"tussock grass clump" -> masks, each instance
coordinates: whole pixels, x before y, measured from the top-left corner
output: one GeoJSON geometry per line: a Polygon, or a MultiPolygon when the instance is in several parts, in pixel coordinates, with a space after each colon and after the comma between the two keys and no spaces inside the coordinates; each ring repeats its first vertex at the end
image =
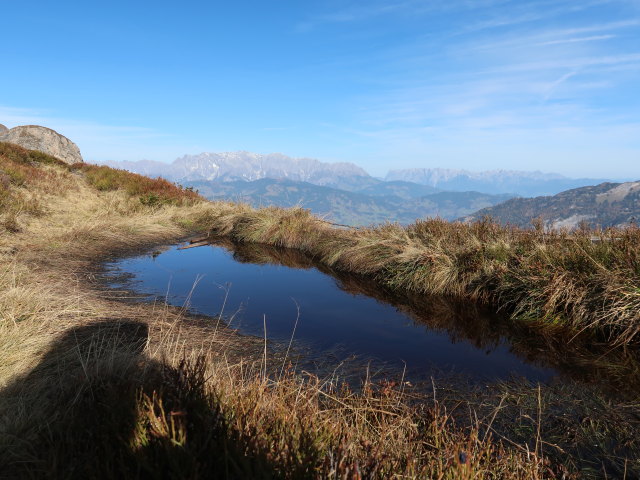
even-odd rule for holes
{"type": "Polygon", "coordinates": [[[488,220],[467,224],[447,222],[439,219],[421,220],[407,227],[392,224],[360,229],[341,229],[319,219],[302,209],[281,209],[274,207],[256,210],[245,207],[235,209],[227,207],[218,212],[213,207],[208,220],[211,235],[224,235],[241,242],[254,242],[299,249],[333,268],[368,275],[392,288],[427,294],[454,296],[488,304],[518,320],[564,327],[568,333],[585,332],[597,335],[614,344],[638,344],[640,329],[640,229],[633,226],[625,229],[567,232],[547,232],[500,226],[488,220]]]}

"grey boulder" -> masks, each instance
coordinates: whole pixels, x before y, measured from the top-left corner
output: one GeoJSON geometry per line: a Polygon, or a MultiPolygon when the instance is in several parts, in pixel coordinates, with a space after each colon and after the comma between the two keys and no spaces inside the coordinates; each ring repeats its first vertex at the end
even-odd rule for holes
{"type": "Polygon", "coordinates": [[[66,137],[51,129],[45,127],[32,125],[14,127],[8,130],[0,128],[0,141],[5,142],[12,143],[28,149],[39,151],[55,157],[68,164],[83,163],[83,159],[77,145],[66,137]]]}

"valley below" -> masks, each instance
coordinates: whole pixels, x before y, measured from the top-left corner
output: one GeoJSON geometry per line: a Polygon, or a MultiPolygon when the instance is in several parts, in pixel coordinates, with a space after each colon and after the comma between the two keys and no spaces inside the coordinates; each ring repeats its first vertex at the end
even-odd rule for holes
{"type": "Polygon", "coordinates": [[[419,218],[437,217],[452,220],[475,212],[483,208],[495,205],[510,199],[514,195],[506,194],[495,195],[476,192],[439,192],[423,194],[424,190],[435,190],[401,182],[391,185],[371,187],[364,190],[354,192],[281,179],[262,179],[253,181],[239,181],[217,182],[193,181],[185,183],[187,187],[192,187],[209,200],[220,200],[247,203],[255,207],[277,206],[286,208],[293,207],[303,207],[329,221],[354,226],[360,226],[391,222],[407,225],[419,218]],[[385,190],[399,193],[405,195],[386,194],[385,190]],[[377,194],[369,193],[377,189],[377,194]]]}

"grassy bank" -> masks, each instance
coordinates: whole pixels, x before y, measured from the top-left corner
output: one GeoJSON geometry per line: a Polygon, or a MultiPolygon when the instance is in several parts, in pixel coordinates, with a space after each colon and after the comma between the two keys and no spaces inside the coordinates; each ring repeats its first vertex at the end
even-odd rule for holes
{"type": "Polygon", "coordinates": [[[543,368],[549,368],[581,383],[597,384],[604,390],[634,398],[640,393],[640,354],[636,348],[613,348],[605,342],[595,342],[593,336],[572,334],[568,338],[567,333],[539,322],[512,321],[504,316],[494,314],[491,309],[472,302],[460,301],[455,298],[387,288],[365,276],[330,268],[298,250],[272,246],[259,243],[236,243],[224,237],[210,241],[213,245],[224,248],[232,254],[235,261],[256,264],[282,265],[297,269],[315,269],[333,278],[339,288],[352,295],[364,295],[396,308],[417,325],[426,327],[429,332],[438,332],[447,336],[454,342],[468,342],[479,350],[490,351],[505,343],[509,345],[510,352],[527,362],[543,368]]]}
{"type": "MultiPolygon", "coordinates": [[[[174,241],[190,233],[212,231],[246,242],[255,241],[301,248],[329,264],[376,277],[395,288],[431,289],[493,302],[481,292],[459,287],[445,274],[426,276],[427,266],[450,261],[437,253],[465,244],[470,239],[452,236],[428,257],[425,225],[460,233],[459,227],[437,222],[416,225],[407,230],[392,226],[356,231],[337,230],[299,210],[253,209],[240,205],[204,202],[195,193],[165,182],[89,165],[66,166],[52,158],[0,142],[0,475],[9,478],[502,478],[570,478],[580,472],[631,478],[638,475],[638,406],[594,397],[576,396],[577,417],[558,417],[559,402],[576,392],[518,384],[473,393],[473,401],[437,386],[428,398],[416,398],[400,383],[365,384],[358,394],[330,379],[292,373],[283,359],[263,358],[261,340],[240,336],[209,319],[193,317],[166,305],[125,302],[117,292],[106,290],[96,279],[102,259],[174,241]],[[393,265],[406,268],[393,274],[393,265]]],[[[504,233],[479,224],[469,231],[492,246],[504,233]]]]}
{"type": "Polygon", "coordinates": [[[565,330],[569,338],[578,332],[592,334],[614,345],[638,344],[640,328],[640,228],[612,229],[603,231],[551,232],[502,227],[488,220],[468,225],[437,220],[419,220],[406,228],[393,224],[357,229],[337,228],[313,216],[305,209],[251,208],[229,204],[210,211],[207,221],[211,235],[229,237],[240,242],[256,242],[297,249],[307,253],[331,268],[365,275],[393,289],[436,295],[452,296],[487,304],[519,321],[541,324],[557,331],[565,330]]]}

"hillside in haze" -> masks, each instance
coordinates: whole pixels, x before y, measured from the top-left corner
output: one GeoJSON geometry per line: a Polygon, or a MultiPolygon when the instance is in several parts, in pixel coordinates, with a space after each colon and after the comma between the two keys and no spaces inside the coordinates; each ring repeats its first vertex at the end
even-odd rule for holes
{"type": "Polygon", "coordinates": [[[374,196],[394,196],[406,199],[411,199],[440,192],[441,190],[426,185],[422,185],[415,183],[403,181],[385,181],[358,190],[359,193],[374,196]]]}
{"type": "Polygon", "coordinates": [[[476,191],[490,193],[514,193],[520,196],[527,197],[546,195],[552,195],[568,189],[601,183],[605,179],[591,179],[587,178],[577,179],[568,178],[558,174],[552,173],[516,171],[504,170],[480,171],[475,172],[463,170],[435,168],[431,169],[421,168],[400,170],[392,170],[386,175],[385,180],[390,181],[401,180],[429,186],[442,190],[455,191],[476,191]]]}
{"type": "MultiPolygon", "coordinates": [[[[396,188],[404,197],[390,194],[374,195],[331,188],[285,179],[264,179],[259,180],[226,182],[218,181],[191,181],[184,184],[195,188],[205,197],[212,200],[228,200],[248,203],[256,207],[273,205],[285,207],[302,206],[330,221],[351,225],[368,225],[387,221],[408,224],[419,218],[439,217],[451,220],[471,213],[488,206],[495,205],[510,198],[508,194],[492,195],[475,192],[439,192],[421,196],[419,187],[413,190],[414,196],[409,196],[407,192],[411,188],[404,185],[393,185],[387,191],[394,192],[396,188]]],[[[369,192],[368,187],[362,192],[369,192]]]]}
{"type": "Polygon", "coordinates": [[[553,196],[544,196],[533,198],[515,198],[496,206],[485,208],[463,219],[467,222],[479,219],[488,215],[503,224],[507,223],[523,227],[531,227],[532,220],[540,218],[546,227],[555,229],[564,228],[572,229],[584,222],[592,226],[610,227],[627,225],[640,219],[640,181],[621,183],[603,183],[598,185],[579,188],[566,191],[553,196]]]}

